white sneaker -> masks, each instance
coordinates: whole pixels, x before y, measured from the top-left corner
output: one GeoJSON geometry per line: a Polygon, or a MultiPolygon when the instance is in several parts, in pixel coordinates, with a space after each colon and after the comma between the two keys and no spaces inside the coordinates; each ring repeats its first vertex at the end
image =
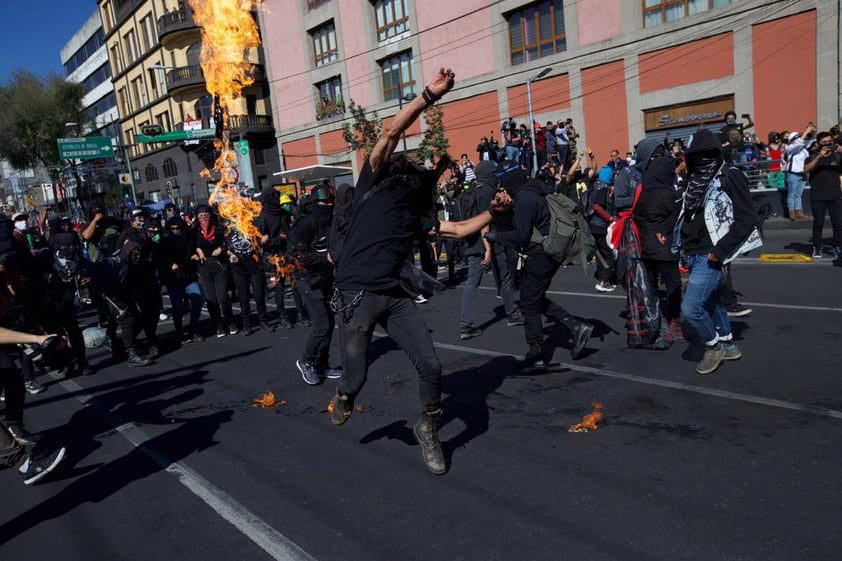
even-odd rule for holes
{"type": "Polygon", "coordinates": [[[424,296],[419,294],[414,300],[416,304],[423,304],[428,302],[428,301],[424,296]]]}
{"type": "Polygon", "coordinates": [[[160,321],[164,321],[168,319],[169,317],[168,315],[162,312],[159,315],[159,319],[160,321]]]}
{"type": "Polygon", "coordinates": [[[600,292],[612,292],[616,289],[616,285],[611,284],[606,281],[598,281],[595,286],[595,289],[600,292]]]}

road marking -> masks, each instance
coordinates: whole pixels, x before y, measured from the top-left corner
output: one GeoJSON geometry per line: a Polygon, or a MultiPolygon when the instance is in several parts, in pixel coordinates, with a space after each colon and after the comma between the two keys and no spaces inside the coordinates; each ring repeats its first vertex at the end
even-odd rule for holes
{"type": "Polygon", "coordinates": [[[763,263],[808,263],[812,262],[812,258],[806,255],[798,253],[780,253],[778,254],[767,253],[759,255],[759,261],[763,263]]]}
{"type": "Polygon", "coordinates": [[[315,561],[317,560],[291,540],[267,524],[223,490],[181,462],[172,462],[162,454],[144,444],[152,439],[149,435],[132,423],[123,423],[110,412],[96,405],[94,396],[84,393],[84,389],[74,381],[65,379],[54,372],[50,372],[51,377],[57,381],[67,390],[76,394],[76,399],[83,404],[93,407],[100,416],[113,426],[127,441],[140,450],[167,472],[176,476],[179,482],[206,504],[221,517],[231,524],[277,561],[315,561]]]}
{"type": "MultiPolygon", "coordinates": [[[[786,401],[719,389],[698,386],[603,369],[577,364],[560,362],[560,367],[593,375],[674,389],[733,400],[797,411],[839,419],[842,419],[842,411],[812,406],[806,404],[786,401]]],[[[434,347],[450,350],[492,357],[508,356],[518,360],[524,360],[523,356],[504,353],[489,350],[438,342],[434,342],[434,347]]]]}
{"type": "MultiPolygon", "coordinates": [[[[798,305],[778,304],[758,302],[751,302],[743,301],[742,305],[761,308],[803,310],[808,311],[837,312],[842,312],[842,307],[833,307],[811,306],[798,305]]],[[[547,294],[563,296],[575,296],[579,297],[583,296],[592,298],[611,299],[626,300],[625,294],[603,294],[584,292],[562,291],[553,291],[547,290],[547,294]]],[[[480,286],[480,290],[496,290],[496,287],[480,286]]],[[[461,284],[458,288],[463,288],[461,284]]]]}

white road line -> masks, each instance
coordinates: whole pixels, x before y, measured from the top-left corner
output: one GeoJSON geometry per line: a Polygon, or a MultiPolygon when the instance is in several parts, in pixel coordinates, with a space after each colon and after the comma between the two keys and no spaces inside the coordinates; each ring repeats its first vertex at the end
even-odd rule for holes
{"type": "MultiPolygon", "coordinates": [[[[620,372],[596,368],[578,364],[559,362],[560,367],[580,372],[638,383],[697,393],[727,399],[792,410],[839,419],[842,419],[842,411],[838,411],[809,405],[724,390],[703,387],[620,372]]],[[[494,351],[444,343],[434,342],[434,346],[444,349],[492,357],[510,356],[517,360],[523,360],[524,356],[507,354],[494,351]]]]}
{"type": "MultiPolygon", "coordinates": [[[[152,438],[141,429],[131,423],[123,423],[108,411],[92,405],[99,415],[114,426],[119,433],[130,443],[141,450],[163,469],[176,476],[179,482],[206,504],[221,517],[231,524],[277,561],[315,561],[317,560],[288,538],[270,526],[224,491],[181,462],[173,462],[155,450],[144,444],[152,438]]],[[[76,393],[76,399],[88,406],[96,399],[91,395],[85,394],[83,389],[74,380],[67,380],[51,372],[52,377],[59,382],[66,390],[76,393]]]]}
{"type": "MultiPolygon", "coordinates": [[[[742,301],[742,305],[761,308],[784,309],[829,312],[842,312],[842,307],[832,307],[810,306],[798,305],[778,304],[758,302],[752,302],[742,301]]],[[[625,294],[602,294],[586,292],[560,291],[554,291],[548,290],[547,294],[563,296],[591,297],[592,298],[611,299],[626,300],[625,294]]],[[[480,286],[480,290],[496,290],[496,287],[480,286]]],[[[619,287],[616,291],[623,292],[619,287]]],[[[461,284],[458,288],[463,288],[461,284]]]]}

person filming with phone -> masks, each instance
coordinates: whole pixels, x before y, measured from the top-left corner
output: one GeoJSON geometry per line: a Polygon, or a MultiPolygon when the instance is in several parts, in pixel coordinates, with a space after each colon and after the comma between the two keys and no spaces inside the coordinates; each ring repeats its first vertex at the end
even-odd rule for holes
{"type": "Polygon", "coordinates": [[[815,259],[823,257],[823,245],[822,233],[824,226],[825,214],[829,212],[833,236],[833,250],[836,263],[842,265],[842,190],[840,180],[840,173],[842,173],[842,148],[834,142],[833,136],[828,132],[820,132],[817,136],[816,149],[808,159],[804,166],[804,172],[809,173],[810,191],[810,201],[813,217],[812,239],[813,247],[812,257],[815,259]]]}

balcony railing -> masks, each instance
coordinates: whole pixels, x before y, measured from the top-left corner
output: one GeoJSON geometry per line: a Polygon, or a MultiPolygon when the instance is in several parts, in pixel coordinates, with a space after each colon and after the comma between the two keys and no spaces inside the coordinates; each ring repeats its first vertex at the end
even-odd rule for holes
{"type": "Polygon", "coordinates": [[[263,132],[270,132],[273,128],[271,116],[261,115],[229,115],[228,125],[230,129],[241,133],[246,132],[258,133],[263,132]]]}
{"type": "Polygon", "coordinates": [[[157,22],[159,39],[163,41],[165,37],[177,32],[185,30],[194,29],[198,27],[193,19],[191,10],[181,9],[176,11],[167,13],[160,17],[157,22]]]}
{"type": "Polygon", "coordinates": [[[167,87],[170,92],[183,88],[202,85],[205,81],[201,65],[193,65],[174,68],[167,72],[167,87]]]}

